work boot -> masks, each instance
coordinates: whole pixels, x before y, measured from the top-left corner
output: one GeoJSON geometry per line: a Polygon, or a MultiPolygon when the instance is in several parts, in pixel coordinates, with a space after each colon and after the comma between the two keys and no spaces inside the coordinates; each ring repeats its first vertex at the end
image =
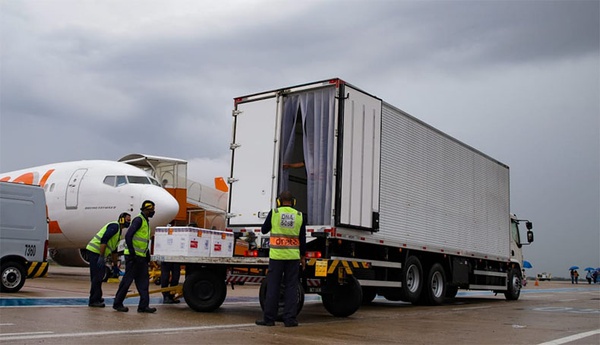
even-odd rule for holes
{"type": "Polygon", "coordinates": [[[143,308],[138,308],[137,311],[139,313],[152,313],[156,312],[157,309],[152,307],[147,307],[143,308]]]}
{"type": "Polygon", "coordinates": [[[176,304],[181,302],[179,300],[175,300],[171,295],[164,297],[163,302],[163,304],[176,304]]]}
{"type": "Polygon", "coordinates": [[[273,326],[276,324],[272,321],[260,320],[256,320],[255,323],[256,325],[265,326],[273,326]]]}
{"type": "Polygon", "coordinates": [[[297,327],[298,325],[298,321],[294,319],[289,319],[291,320],[285,320],[284,322],[284,326],[287,327],[297,327]]]}
{"type": "Polygon", "coordinates": [[[129,308],[122,305],[120,306],[113,306],[113,309],[120,312],[128,312],[129,310],[129,308]]]}
{"type": "Polygon", "coordinates": [[[104,308],[105,306],[105,304],[101,302],[91,302],[93,303],[89,303],[88,306],[91,307],[100,308],[104,308]]]}

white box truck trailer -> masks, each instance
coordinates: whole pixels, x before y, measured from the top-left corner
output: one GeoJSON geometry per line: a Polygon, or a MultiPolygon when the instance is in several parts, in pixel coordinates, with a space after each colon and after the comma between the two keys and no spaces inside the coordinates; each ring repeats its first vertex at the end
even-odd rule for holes
{"type": "Polygon", "coordinates": [[[458,289],[489,290],[504,293],[508,300],[517,300],[520,294],[523,262],[522,245],[533,241],[532,224],[527,220],[527,243],[521,241],[518,225],[520,220],[510,213],[509,167],[430,126],[386,102],[340,79],[332,79],[235,98],[228,215],[228,226],[236,232],[257,231],[281,191],[290,190],[298,200],[297,208],[305,214],[312,239],[308,244],[309,255],[335,264],[338,259],[346,263],[326,272],[336,274],[335,279],[323,279],[318,286],[304,286],[306,292],[319,293],[327,310],[336,315],[349,315],[358,309],[359,302],[370,302],[379,294],[390,300],[401,300],[415,303],[440,304],[446,298],[455,296],[458,289]],[[356,263],[369,262],[368,269],[356,263]],[[290,166],[305,166],[291,170],[290,166]]]}
{"type": "Polygon", "coordinates": [[[39,186],[5,182],[0,182],[0,252],[1,274],[1,292],[18,292],[23,286],[27,278],[39,277],[47,273],[48,228],[46,202],[44,190],[39,186]]]}
{"type": "Polygon", "coordinates": [[[237,237],[252,232],[257,233],[263,248],[248,252],[255,257],[154,256],[155,260],[181,263],[187,265],[183,293],[187,304],[196,311],[213,311],[225,300],[227,283],[262,282],[259,295],[262,307],[266,292],[265,274],[268,263],[268,239],[261,237],[260,228],[269,211],[275,207],[278,194],[285,190],[291,191],[297,200],[296,206],[308,220],[307,267],[299,284],[298,311],[302,308],[305,293],[319,293],[325,308],[334,316],[349,316],[379,294],[389,300],[435,305],[454,297],[459,289],[490,290],[503,293],[509,301],[519,299],[523,264],[522,246],[533,241],[532,224],[527,220],[527,243],[522,243],[518,227],[520,220],[509,212],[509,170],[507,166],[428,125],[393,106],[340,79],[331,79],[234,98],[227,226],[237,237]]]}

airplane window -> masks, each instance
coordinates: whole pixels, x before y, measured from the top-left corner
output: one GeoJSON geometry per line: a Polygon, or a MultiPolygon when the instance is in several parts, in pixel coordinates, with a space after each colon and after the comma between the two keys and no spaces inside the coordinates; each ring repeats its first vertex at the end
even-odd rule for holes
{"type": "Polygon", "coordinates": [[[151,184],[162,187],[160,183],[155,179],[151,177],[149,177],[149,178],[151,182],[151,184]]]}
{"type": "Polygon", "coordinates": [[[115,182],[116,176],[106,176],[103,182],[103,183],[113,187],[115,186],[115,182]]]}
{"type": "Polygon", "coordinates": [[[117,183],[116,185],[117,187],[122,185],[127,184],[127,180],[126,176],[117,176],[117,183]]]}
{"type": "Polygon", "coordinates": [[[129,182],[135,184],[150,184],[148,177],[144,176],[127,176],[129,182]]]}

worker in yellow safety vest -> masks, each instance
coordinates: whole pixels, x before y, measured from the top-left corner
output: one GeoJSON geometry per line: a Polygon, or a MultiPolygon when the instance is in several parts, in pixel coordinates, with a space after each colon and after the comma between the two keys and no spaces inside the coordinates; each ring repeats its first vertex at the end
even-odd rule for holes
{"type": "Polygon", "coordinates": [[[277,315],[281,283],[284,282],[284,302],[283,319],[285,327],[292,327],[299,326],[296,317],[297,313],[299,274],[300,266],[305,267],[306,233],[306,221],[301,212],[294,209],[296,201],[291,192],[283,191],[277,199],[277,208],[270,211],[260,231],[264,234],[271,232],[269,246],[269,264],[267,276],[267,290],[263,318],[256,321],[256,325],[267,326],[273,326],[277,315]]]}
{"type": "Polygon", "coordinates": [[[131,219],[131,214],[124,212],[119,215],[118,221],[111,222],[102,227],[98,233],[93,237],[86,247],[88,254],[88,259],[90,267],[90,275],[91,285],[88,306],[101,308],[105,308],[104,300],[102,296],[102,284],[104,276],[106,272],[106,257],[110,256],[115,267],[118,260],[117,249],[121,236],[122,229],[129,227],[131,219]]]}
{"type": "Polygon", "coordinates": [[[155,204],[152,200],[147,200],[142,203],[141,209],[141,213],[133,219],[129,228],[125,236],[125,248],[124,252],[126,263],[126,270],[115,296],[113,304],[113,309],[122,312],[127,312],[129,309],[123,305],[125,299],[129,288],[134,281],[140,297],[137,311],[144,313],[154,313],[157,309],[149,306],[149,281],[148,264],[150,260],[149,241],[150,243],[150,233],[149,218],[153,217],[155,213],[155,204]]]}

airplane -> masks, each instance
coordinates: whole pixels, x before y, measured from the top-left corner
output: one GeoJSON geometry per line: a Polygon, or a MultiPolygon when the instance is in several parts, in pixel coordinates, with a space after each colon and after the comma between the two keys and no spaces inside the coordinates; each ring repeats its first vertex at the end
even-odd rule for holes
{"type": "Polygon", "coordinates": [[[87,253],[85,248],[92,237],[108,222],[115,221],[120,213],[127,212],[131,214],[132,218],[139,214],[141,205],[144,200],[151,200],[155,202],[156,212],[149,222],[153,232],[157,226],[164,226],[171,222],[180,209],[176,199],[164,189],[158,181],[143,170],[128,164],[114,161],[96,160],[82,160],[44,165],[0,174],[0,181],[4,181],[40,185],[45,191],[49,222],[49,255],[57,263],[64,266],[88,266],[87,253]]]}

